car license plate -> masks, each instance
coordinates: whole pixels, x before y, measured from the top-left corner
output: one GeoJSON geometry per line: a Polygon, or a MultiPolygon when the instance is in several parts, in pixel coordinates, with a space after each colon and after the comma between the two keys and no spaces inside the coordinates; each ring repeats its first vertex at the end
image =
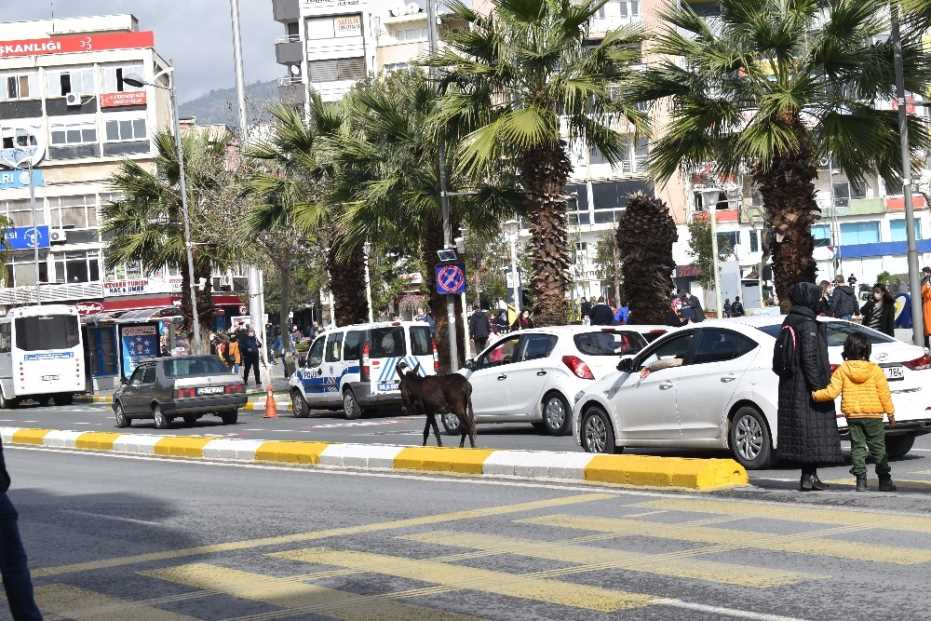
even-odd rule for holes
{"type": "Polygon", "coordinates": [[[894,365],[896,366],[883,367],[884,372],[888,381],[904,380],[904,369],[902,365],[894,365]]]}
{"type": "Polygon", "coordinates": [[[222,393],[224,389],[220,386],[210,386],[197,389],[197,394],[201,395],[218,394],[222,393]]]}
{"type": "Polygon", "coordinates": [[[42,381],[56,381],[59,379],[59,375],[43,375],[42,377],[42,381]]]}

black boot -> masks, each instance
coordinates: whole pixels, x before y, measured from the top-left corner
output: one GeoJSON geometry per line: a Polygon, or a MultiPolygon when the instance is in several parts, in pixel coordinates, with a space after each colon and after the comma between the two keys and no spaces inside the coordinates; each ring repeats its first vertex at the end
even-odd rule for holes
{"type": "Polygon", "coordinates": [[[867,478],[865,474],[861,475],[857,475],[856,480],[856,492],[864,492],[868,491],[867,482],[867,478]]]}
{"type": "Polygon", "coordinates": [[[892,480],[890,475],[879,478],[879,491],[884,492],[892,492],[897,490],[897,489],[892,480]]]}
{"type": "Polygon", "coordinates": [[[799,490],[803,492],[814,491],[813,480],[813,475],[807,472],[803,471],[800,479],[799,490]]]}
{"type": "Polygon", "coordinates": [[[816,471],[811,473],[812,481],[812,489],[816,491],[822,491],[828,489],[829,485],[821,481],[816,471]]]}

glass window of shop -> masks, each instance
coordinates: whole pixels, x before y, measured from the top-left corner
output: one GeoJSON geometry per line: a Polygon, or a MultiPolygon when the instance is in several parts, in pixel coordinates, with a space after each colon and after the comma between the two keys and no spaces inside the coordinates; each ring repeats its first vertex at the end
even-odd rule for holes
{"type": "Polygon", "coordinates": [[[64,283],[100,282],[100,271],[99,250],[88,250],[53,254],[53,260],[55,268],[55,282],[64,283]]]}
{"type": "Polygon", "coordinates": [[[106,272],[106,280],[111,281],[139,279],[142,278],[143,272],[141,263],[137,261],[130,262],[118,265],[106,272]]]}
{"type": "Polygon", "coordinates": [[[57,228],[74,229],[97,228],[98,222],[97,199],[95,194],[64,197],[48,198],[51,226],[57,228]]]}

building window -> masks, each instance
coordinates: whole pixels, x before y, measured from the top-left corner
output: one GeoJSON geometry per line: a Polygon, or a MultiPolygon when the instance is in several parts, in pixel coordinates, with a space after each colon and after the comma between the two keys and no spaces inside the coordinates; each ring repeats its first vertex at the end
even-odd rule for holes
{"type": "Polygon", "coordinates": [[[95,73],[93,68],[84,68],[80,69],[71,69],[64,71],[47,71],[47,92],[49,97],[63,97],[72,93],[80,95],[96,95],[95,73]]]}
{"type": "MultiPolygon", "coordinates": [[[[896,242],[903,242],[907,241],[907,236],[906,219],[890,220],[891,237],[891,241],[896,242]]],[[[916,240],[922,239],[921,234],[921,221],[916,219],[914,222],[914,230],[916,240]]]]}
{"type": "Polygon", "coordinates": [[[406,28],[398,30],[394,38],[399,42],[407,43],[414,42],[426,41],[428,37],[427,27],[416,27],[412,28],[406,28]]]}
{"type": "Polygon", "coordinates": [[[145,119],[121,119],[119,120],[108,120],[105,125],[106,131],[106,142],[133,141],[140,141],[146,139],[146,124],[145,119]]]}
{"type": "Polygon", "coordinates": [[[844,223],[840,225],[841,233],[841,245],[849,245],[875,243],[880,242],[879,221],[872,222],[844,223]]]}
{"type": "Polygon", "coordinates": [[[639,12],[640,4],[639,0],[614,0],[605,3],[596,13],[596,19],[601,20],[619,17],[623,20],[627,20],[639,17],[639,12]]]}
{"type": "Polygon", "coordinates": [[[343,16],[308,18],[305,24],[306,36],[308,40],[319,40],[335,38],[360,36],[362,33],[362,26],[361,15],[356,14],[343,16]]]}
{"type": "Polygon", "coordinates": [[[296,41],[299,36],[299,22],[289,22],[286,26],[286,35],[291,39],[296,41]]]}
{"type": "Polygon", "coordinates": [[[11,149],[17,147],[37,146],[37,141],[35,135],[23,128],[4,127],[0,129],[0,138],[2,138],[2,149],[11,149]]]}
{"type": "Polygon", "coordinates": [[[15,74],[3,74],[0,77],[0,101],[18,100],[33,99],[38,97],[38,93],[34,86],[35,73],[17,73],[15,74]]]}
{"type": "Polygon", "coordinates": [[[760,251],[759,236],[759,231],[755,230],[751,230],[749,233],[749,241],[750,251],[754,253],[760,251]]]}
{"type": "Polygon", "coordinates": [[[811,233],[814,239],[816,247],[821,247],[830,246],[832,242],[832,237],[830,227],[827,225],[817,225],[811,227],[811,233]]]}
{"type": "Polygon", "coordinates": [[[384,71],[389,74],[391,74],[400,71],[406,71],[411,69],[410,64],[405,62],[400,62],[398,63],[391,63],[384,65],[384,71]]]}
{"type": "Polygon", "coordinates": [[[719,248],[722,249],[729,247],[732,253],[739,242],[739,232],[735,231],[730,232],[718,232],[717,235],[719,248]]]}
{"type": "MultiPolygon", "coordinates": [[[[622,156],[621,160],[614,165],[619,168],[625,173],[642,172],[646,170],[649,153],[649,143],[647,139],[643,138],[639,138],[635,141],[630,137],[621,145],[622,156]]],[[[605,157],[595,145],[590,145],[589,150],[589,160],[591,165],[607,164],[607,160],[605,157]]]]}
{"type": "Polygon", "coordinates": [[[145,87],[135,87],[125,82],[124,78],[131,75],[138,76],[143,76],[143,67],[142,63],[132,63],[134,64],[116,65],[107,65],[102,68],[103,74],[103,83],[102,88],[103,92],[126,92],[143,90],[145,87]]]}
{"type": "Polygon", "coordinates": [[[96,143],[97,141],[97,134],[96,125],[90,121],[85,123],[63,124],[56,124],[51,126],[51,142],[52,146],[67,146],[96,143]]]}
{"type": "Polygon", "coordinates": [[[55,228],[76,229],[96,228],[98,224],[96,195],[91,195],[49,198],[49,210],[51,217],[51,226],[55,228]]]}
{"type": "MultiPolygon", "coordinates": [[[[36,284],[36,271],[33,250],[21,252],[16,252],[8,254],[5,266],[5,287],[17,287],[32,286],[36,284]]],[[[48,282],[48,272],[46,258],[40,254],[39,263],[39,282],[48,282]]]]}
{"type": "Polygon", "coordinates": [[[100,282],[100,274],[99,251],[95,250],[83,251],[53,254],[56,282],[64,283],[100,282]]]}
{"type": "Polygon", "coordinates": [[[33,226],[33,224],[42,225],[46,224],[45,217],[45,212],[42,199],[37,197],[35,205],[35,221],[33,215],[32,202],[28,199],[11,200],[0,202],[0,214],[8,218],[13,226],[18,227],[26,227],[33,226]]]}
{"type": "Polygon", "coordinates": [[[308,62],[310,78],[311,83],[317,83],[354,80],[359,80],[365,78],[365,63],[363,57],[353,57],[355,58],[336,59],[320,61],[308,62]]]}

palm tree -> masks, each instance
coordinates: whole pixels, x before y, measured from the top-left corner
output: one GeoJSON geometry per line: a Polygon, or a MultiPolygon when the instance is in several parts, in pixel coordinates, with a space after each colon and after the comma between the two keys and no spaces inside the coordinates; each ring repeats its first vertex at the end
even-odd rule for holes
{"type": "Polygon", "coordinates": [[[671,275],[675,268],[672,249],[678,238],[676,225],[666,204],[658,199],[640,195],[632,198],[618,223],[616,238],[622,264],[624,297],[630,308],[630,323],[662,325],[666,323],[673,286],[671,275]]]}
{"type": "MultiPolygon", "coordinates": [[[[104,206],[102,234],[109,242],[105,259],[107,270],[128,262],[138,261],[146,272],[154,272],[166,266],[178,267],[181,274],[181,306],[185,319],[185,329],[190,333],[194,311],[190,301],[190,283],[184,239],[181,200],[178,185],[180,168],[178,164],[175,139],[169,132],[161,132],[155,137],[156,155],[154,172],[132,160],[124,160],[110,180],[111,189],[121,198],[104,206]]],[[[234,199],[232,174],[227,166],[228,140],[214,138],[205,133],[189,132],[182,137],[191,231],[194,274],[196,289],[197,309],[202,329],[202,342],[206,342],[212,321],[211,276],[214,268],[225,269],[242,258],[241,248],[222,234],[216,235],[218,215],[234,199]]]]}
{"type": "MultiPolygon", "coordinates": [[[[652,149],[650,164],[655,175],[664,182],[682,169],[713,162],[717,173],[727,178],[748,171],[762,194],[769,233],[764,247],[772,254],[777,294],[787,304],[790,286],[800,281],[814,281],[816,274],[810,225],[820,217],[814,191],[818,159],[830,154],[852,182],[861,182],[865,175],[879,173],[890,183],[896,183],[902,167],[895,110],[878,110],[874,102],[894,98],[893,49],[891,43],[880,38],[888,29],[885,0],[721,0],[721,18],[712,26],[685,4],[667,9],[662,16],[667,25],[654,39],[651,51],[661,59],[631,81],[630,97],[637,101],[670,104],[668,123],[652,149]]],[[[907,89],[924,93],[929,82],[929,65],[918,38],[910,35],[903,40],[907,89]]],[[[910,120],[914,150],[925,149],[928,142],[925,124],[913,116],[910,120]]]]}
{"type": "Polygon", "coordinates": [[[502,168],[518,171],[523,195],[522,211],[531,232],[532,288],[536,302],[535,317],[543,325],[565,323],[569,257],[567,236],[565,184],[572,169],[567,153],[568,142],[584,142],[598,148],[611,164],[623,159],[627,138],[616,130],[631,132],[643,123],[641,115],[633,106],[611,97],[610,87],[625,77],[639,60],[640,30],[624,28],[607,33],[601,41],[593,45],[587,38],[587,24],[605,0],[493,0],[491,15],[480,15],[457,1],[450,3],[451,12],[469,26],[448,36],[448,47],[431,57],[426,63],[441,70],[446,94],[435,123],[442,127],[453,123],[468,130],[459,149],[461,169],[481,179],[495,176],[502,168]]]}

